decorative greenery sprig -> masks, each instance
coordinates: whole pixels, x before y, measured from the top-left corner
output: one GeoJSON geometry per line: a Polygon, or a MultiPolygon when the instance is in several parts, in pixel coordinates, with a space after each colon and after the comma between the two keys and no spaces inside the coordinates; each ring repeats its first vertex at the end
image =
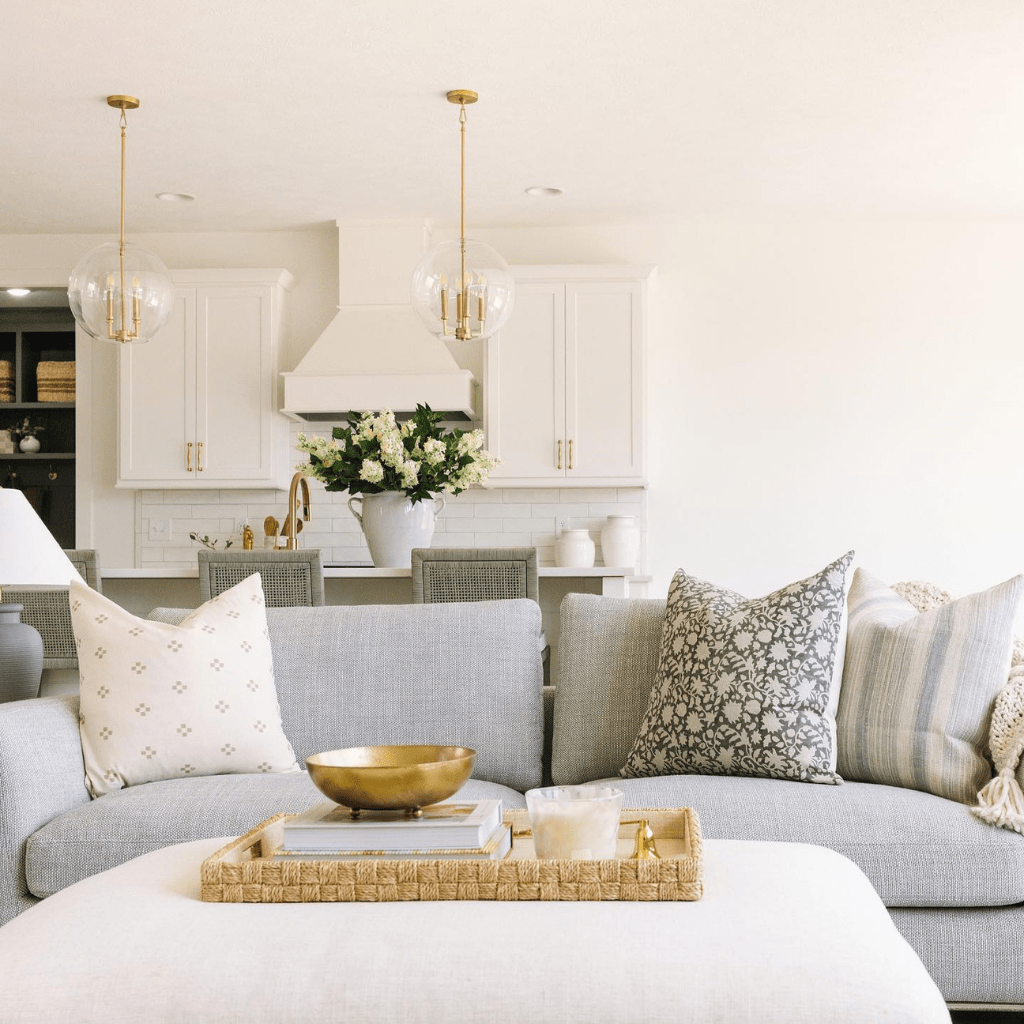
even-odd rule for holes
{"type": "MultiPolygon", "coordinates": [[[[200,536],[197,532],[189,532],[190,539],[199,543],[212,550],[217,550],[218,539],[212,539],[207,535],[200,536]]],[[[233,539],[227,539],[224,545],[224,551],[233,545],[233,539]]]]}
{"type": "Polygon", "coordinates": [[[14,441],[18,441],[22,438],[28,436],[37,436],[47,428],[41,424],[32,424],[30,417],[25,417],[20,424],[16,424],[9,428],[10,435],[14,441]]]}
{"type": "Polygon", "coordinates": [[[418,405],[411,418],[399,425],[393,412],[385,408],[378,413],[350,414],[347,427],[333,427],[331,439],[298,433],[298,449],[309,454],[309,461],[296,467],[325,484],[328,491],[348,491],[353,494],[370,494],[399,490],[416,503],[440,492],[455,494],[484,481],[500,460],[483,449],[484,431],[445,430],[440,425],[444,415],[425,405],[418,405]]]}

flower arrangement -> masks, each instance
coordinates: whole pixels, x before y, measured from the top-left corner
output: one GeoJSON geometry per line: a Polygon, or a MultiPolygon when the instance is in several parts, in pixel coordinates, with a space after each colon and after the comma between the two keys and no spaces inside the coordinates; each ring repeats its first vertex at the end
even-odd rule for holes
{"type": "Polygon", "coordinates": [[[328,491],[348,491],[353,494],[372,494],[388,491],[402,492],[415,503],[442,492],[454,495],[485,480],[500,460],[483,449],[483,430],[443,429],[440,424],[444,415],[425,405],[418,405],[411,418],[399,425],[393,412],[387,409],[349,418],[347,427],[333,427],[331,439],[298,433],[298,449],[309,454],[309,461],[296,467],[324,483],[328,491]]]}

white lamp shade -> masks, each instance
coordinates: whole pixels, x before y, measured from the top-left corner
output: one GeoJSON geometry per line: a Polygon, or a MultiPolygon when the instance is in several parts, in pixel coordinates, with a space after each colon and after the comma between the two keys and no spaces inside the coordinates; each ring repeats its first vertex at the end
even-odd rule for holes
{"type": "Polygon", "coordinates": [[[73,578],[82,578],[20,489],[0,488],[0,586],[11,585],[67,586],[73,578]]]}

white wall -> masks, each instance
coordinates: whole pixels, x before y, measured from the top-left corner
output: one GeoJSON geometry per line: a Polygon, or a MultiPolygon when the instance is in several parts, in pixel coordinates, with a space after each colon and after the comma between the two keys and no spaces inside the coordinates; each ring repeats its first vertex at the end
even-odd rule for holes
{"type": "MultiPolygon", "coordinates": [[[[651,306],[648,394],[649,417],[648,570],[655,576],[649,594],[663,594],[676,566],[754,595],[814,571],[852,547],[859,562],[884,579],[927,578],[959,592],[986,587],[1024,569],[1024,489],[1017,463],[1022,444],[1018,395],[1024,374],[1024,317],[1020,283],[1024,276],[1024,225],[952,224],[686,224],[639,228],[475,230],[514,263],[626,262],[658,265],[651,306]]],[[[290,315],[287,359],[297,360],[333,314],[337,293],[337,255],[333,230],[260,235],[164,236],[137,240],[160,252],[171,266],[285,266],[298,278],[290,315]]],[[[97,477],[104,502],[96,527],[103,544],[130,545],[134,525],[106,484],[114,472],[109,377],[97,384],[97,477]]],[[[48,268],[64,262],[62,274],[96,239],[0,238],[0,285],[12,282],[10,268],[48,268]]]]}
{"type": "Polygon", "coordinates": [[[658,265],[650,339],[648,390],[649,417],[648,570],[655,577],[647,592],[662,595],[676,566],[752,595],[789,583],[854,547],[860,564],[885,580],[929,579],[960,593],[989,586],[1024,570],[1024,495],[1021,384],[1024,379],[1024,225],[952,224],[687,224],[654,228],[547,231],[487,231],[486,238],[511,262],[649,262],[658,265]]]}

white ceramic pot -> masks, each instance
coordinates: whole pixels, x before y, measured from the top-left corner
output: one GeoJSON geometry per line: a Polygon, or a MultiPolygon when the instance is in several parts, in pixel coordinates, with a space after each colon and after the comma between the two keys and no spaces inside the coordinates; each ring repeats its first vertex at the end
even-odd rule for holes
{"type": "Polygon", "coordinates": [[[560,567],[585,568],[592,567],[595,561],[595,545],[586,529],[568,529],[562,531],[555,544],[555,557],[556,565],[560,567]]]}
{"type": "Polygon", "coordinates": [[[429,546],[435,528],[436,516],[446,505],[444,498],[429,499],[414,503],[403,492],[385,492],[356,496],[349,499],[348,506],[361,525],[375,567],[392,567],[407,568],[411,566],[411,552],[413,548],[429,546]],[[361,512],[354,507],[357,502],[360,506],[361,512]]]}
{"type": "Polygon", "coordinates": [[[41,444],[38,438],[32,435],[27,435],[21,439],[19,447],[22,453],[35,453],[40,452],[41,444]]]}
{"type": "Polygon", "coordinates": [[[640,532],[632,515],[609,515],[601,532],[601,542],[604,566],[627,567],[635,566],[639,552],[640,532]]]}

